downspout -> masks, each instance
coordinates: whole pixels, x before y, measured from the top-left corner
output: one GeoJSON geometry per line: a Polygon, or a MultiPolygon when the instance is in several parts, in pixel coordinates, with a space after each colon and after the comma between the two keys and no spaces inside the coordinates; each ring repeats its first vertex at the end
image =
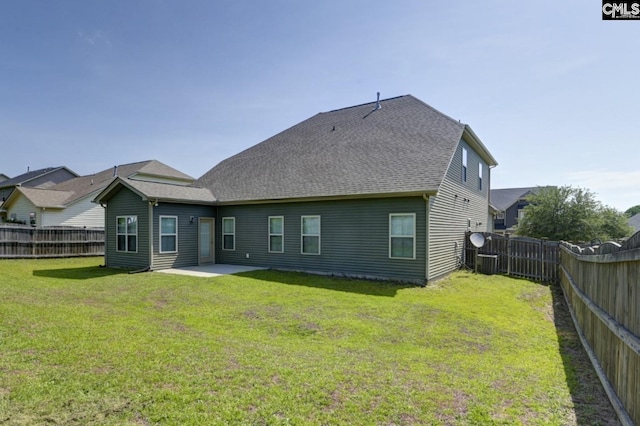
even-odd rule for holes
{"type": "Polygon", "coordinates": [[[425,202],[425,277],[423,287],[427,284],[429,276],[429,260],[430,256],[429,231],[429,223],[430,203],[430,199],[426,193],[422,195],[425,202]]]}
{"type": "Polygon", "coordinates": [[[158,206],[158,201],[156,200],[154,201],[149,201],[149,209],[148,213],[149,219],[149,270],[153,270],[153,250],[154,252],[153,238],[154,206],[158,206]]]}
{"type": "Polygon", "coordinates": [[[107,247],[107,223],[108,219],[107,212],[107,204],[100,202],[100,206],[104,209],[104,266],[106,267],[108,263],[107,262],[107,256],[108,252],[107,247]]]}

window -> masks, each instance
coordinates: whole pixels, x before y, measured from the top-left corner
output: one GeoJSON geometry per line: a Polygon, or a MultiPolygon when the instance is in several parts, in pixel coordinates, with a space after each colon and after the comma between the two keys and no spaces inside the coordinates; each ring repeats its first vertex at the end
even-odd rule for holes
{"type": "Polygon", "coordinates": [[[521,209],[519,211],[518,209],[518,214],[517,219],[519,223],[524,219],[525,215],[525,211],[521,209]]]}
{"type": "Polygon", "coordinates": [[[301,216],[301,246],[301,254],[320,254],[320,248],[321,244],[320,237],[320,231],[321,221],[320,216],[301,216]]]}
{"type": "Polygon", "coordinates": [[[222,226],[223,228],[222,232],[223,244],[222,250],[235,250],[235,217],[228,217],[226,218],[222,218],[222,226]]]}
{"type": "Polygon", "coordinates": [[[389,219],[389,258],[410,259],[415,259],[415,214],[390,214],[389,219]]]}
{"type": "Polygon", "coordinates": [[[274,253],[284,253],[283,237],[284,239],[284,217],[280,216],[269,216],[269,246],[268,251],[274,253]]]}
{"type": "Polygon", "coordinates": [[[117,243],[116,251],[125,252],[137,252],[137,216],[120,216],[116,218],[117,222],[117,227],[116,231],[117,243]]]}
{"type": "Polygon", "coordinates": [[[465,182],[467,181],[467,152],[466,148],[462,148],[462,181],[465,182]]]}
{"type": "Polygon", "coordinates": [[[178,236],[177,222],[178,220],[176,216],[160,216],[160,253],[174,252],[178,252],[177,245],[177,234],[178,236]]]}
{"type": "Polygon", "coordinates": [[[496,215],[496,219],[500,220],[504,220],[504,212],[500,212],[502,213],[497,213],[496,215]]]}
{"type": "Polygon", "coordinates": [[[481,190],[482,190],[482,185],[483,171],[483,167],[482,163],[479,163],[478,180],[478,189],[481,190]]]}

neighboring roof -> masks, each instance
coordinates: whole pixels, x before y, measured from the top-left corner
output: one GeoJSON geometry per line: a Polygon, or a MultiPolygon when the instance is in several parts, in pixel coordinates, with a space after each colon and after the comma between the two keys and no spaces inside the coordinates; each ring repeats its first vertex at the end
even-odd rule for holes
{"type": "Polygon", "coordinates": [[[220,163],[197,180],[195,185],[208,188],[222,202],[342,196],[367,196],[412,193],[434,193],[438,190],[462,136],[492,166],[498,164],[469,127],[445,115],[410,95],[399,97],[380,101],[381,108],[375,110],[375,102],[318,114],[220,163]]]}
{"type": "Polygon", "coordinates": [[[153,176],[163,178],[169,178],[186,181],[186,182],[191,183],[196,180],[195,178],[155,160],[153,160],[144,162],[144,166],[136,170],[132,173],[127,174],[128,170],[125,168],[128,166],[133,166],[140,163],[135,163],[123,166],[119,166],[118,176],[128,177],[133,178],[137,175],[153,176]],[[124,170],[120,168],[124,168],[124,170]]]}
{"type": "Polygon", "coordinates": [[[525,188],[517,188],[495,189],[490,189],[490,204],[498,211],[504,211],[519,200],[522,199],[531,193],[536,191],[539,187],[529,187],[525,188]]]}
{"type": "Polygon", "coordinates": [[[10,177],[2,173],[0,173],[0,182],[3,182],[10,179],[10,177]]]}
{"type": "Polygon", "coordinates": [[[146,161],[120,165],[107,169],[95,174],[75,178],[61,183],[51,188],[52,189],[64,191],[71,191],[75,194],[64,204],[69,204],[94,192],[100,191],[109,185],[115,179],[114,172],[121,177],[127,177],[141,175],[140,174],[161,177],[171,177],[192,182],[193,178],[166,165],[155,160],[148,160],[146,161]]]}
{"type": "MultiPolygon", "coordinates": [[[[97,193],[105,188],[115,179],[114,168],[109,168],[98,173],[74,178],[45,189],[19,187],[19,192],[25,196],[37,207],[50,207],[63,208],[93,193],[97,193]]],[[[192,182],[193,178],[166,165],[155,160],[144,161],[116,166],[118,176],[145,176],[168,177],[183,181],[192,182]]],[[[8,204],[17,197],[18,192],[14,191],[4,204],[8,204]]]]}
{"type": "Polygon", "coordinates": [[[119,188],[123,186],[138,194],[144,201],[152,201],[190,203],[198,204],[205,203],[215,203],[216,200],[211,191],[205,188],[154,182],[148,182],[118,177],[112,183],[99,194],[96,197],[93,201],[98,203],[107,201],[116,193],[119,188]]]}
{"type": "Polygon", "coordinates": [[[58,167],[49,167],[37,170],[30,171],[15,177],[6,180],[0,181],[0,187],[4,188],[12,186],[23,185],[28,182],[44,175],[49,174],[58,170],[62,169],[66,169],[70,173],[76,176],[78,175],[64,166],[60,166],[58,167]]]}
{"type": "Polygon", "coordinates": [[[628,224],[633,227],[636,232],[639,231],[640,231],[640,213],[637,214],[628,219],[628,224]]]}
{"type": "Polygon", "coordinates": [[[65,204],[65,201],[72,197],[74,193],[71,191],[63,191],[48,189],[21,187],[17,187],[15,192],[10,196],[10,200],[17,196],[18,192],[24,196],[35,206],[41,208],[64,208],[65,204]]]}

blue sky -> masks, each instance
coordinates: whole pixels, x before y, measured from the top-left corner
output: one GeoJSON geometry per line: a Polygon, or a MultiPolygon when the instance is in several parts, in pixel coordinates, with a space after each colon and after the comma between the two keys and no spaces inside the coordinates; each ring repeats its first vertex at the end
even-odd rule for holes
{"type": "Polygon", "coordinates": [[[30,168],[65,165],[80,174],[89,174],[123,163],[156,159],[197,178],[219,162],[317,113],[373,101],[378,90],[383,98],[411,94],[450,116],[470,125],[500,164],[492,172],[492,188],[569,185],[591,189],[602,202],[622,210],[640,203],[640,170],[636,153],[640,145],[639,118],[640,21],[601,21],[601,2],[583,0],[518,2],[504,0],[437,2],[428,0],[310,1],[197,1],[33,1],[0,1],[0,172],[14,177],[30,168]]]}

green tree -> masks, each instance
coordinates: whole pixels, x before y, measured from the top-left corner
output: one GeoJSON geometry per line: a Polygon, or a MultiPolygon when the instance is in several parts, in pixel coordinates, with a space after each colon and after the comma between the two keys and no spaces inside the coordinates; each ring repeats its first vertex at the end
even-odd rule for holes
{"type": "Polygon", "coordinates": [[[629,225],[627,220],[628,218],[626,215],[611,207],[605,206],[600,210],[602,239],[620,239],[631,235],[634,231],[629,225]]]}
{"type": "Polygon", "coordinates": [[[604,206],[595,198],[595,194],[587,189],[563,186],[559,187],[542,187],[526,198],[530,204],[524,208],[524,218],[518,223],[517,234],[537,238],[547,238],[551,240],[563,240],[573,242],[583,242],[598,239],[605,240],[622,238],[630,235],[632,231],[626,222],[626,218],[624,214],[608,206],[604,206]]]}
{"type": "Polygon", "coordinates": [[[640,205],[636,205],[630,208],[625,211],[625,215],[628,217],[631,217],[639,213],[640,213],[640,205]]]}

